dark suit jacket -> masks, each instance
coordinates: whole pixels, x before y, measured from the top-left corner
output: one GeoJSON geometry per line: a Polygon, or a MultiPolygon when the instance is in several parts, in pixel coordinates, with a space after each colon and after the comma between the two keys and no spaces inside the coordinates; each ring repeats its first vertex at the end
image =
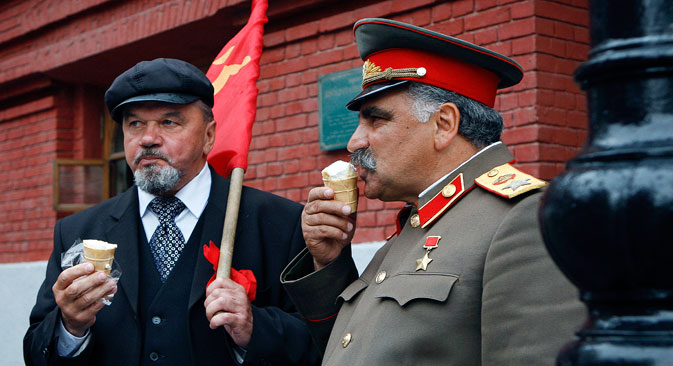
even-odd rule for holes
{"type": "MultiPolygon", "coordinates": [[[[38,293],[37,302],[30,315],[30,326],[24,338],[24,357],[28,365],[67,364],[121,365],[139,365],[142,337],[138,314],[139,280],[139,234],[140,222],[137,190],[135,186],[126,192],[91,208],[58,221],[55,228],[54,249],[48,263],[46,278],[38,293]],[[91,329],[93,336],[85,351],[74,360],[57,357],[55,331],[59,326],[60,314],[51,289],[61,271],[60,256],[77,239],[98,239],[118,244],[115,259],[121,266],[123,273],[118,284],[118,291],[111,306],[103,308],[98,314],[96,323],[91,329]]],[[[258,282],[257,297],[253,304],[253,332],[245,360],[255,364],[308,364],[316,362],[317,356],[307,329],[279,282],[279,275],[285,265],[305,246],[302,236],[300,221],[301,205],[283,198],[244,186],[240,207],[233,268],[253,270],[258,282]]],[[[212,265],[206,261],[200,248],[190,289],[188,312],[191,344],[175,346],[184,348],[184,352],[191,352],[196,364],[233,364],[230,347],[231,340],[222,328],[210,330],[204,308],[206,283],[213,274],[212,265]]],[[[219,176],[211,168],[212,184],[208,203],[200,219],[205,219],[200,244],[206,244],[211,240],[219,246],[228,193],[229,181],[219,176]]]]}

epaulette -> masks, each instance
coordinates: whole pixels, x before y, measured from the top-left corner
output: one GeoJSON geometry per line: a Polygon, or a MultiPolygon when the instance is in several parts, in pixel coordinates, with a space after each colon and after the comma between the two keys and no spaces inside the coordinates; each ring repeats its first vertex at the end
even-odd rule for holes
{"type": "Polygon", "coordinates": [[[507,163],[492,169],[475,179],[476,184],[488,191],[507,198],[512,198],[527,192],[544,187],[547,183],[515,168],[507,163]]]}

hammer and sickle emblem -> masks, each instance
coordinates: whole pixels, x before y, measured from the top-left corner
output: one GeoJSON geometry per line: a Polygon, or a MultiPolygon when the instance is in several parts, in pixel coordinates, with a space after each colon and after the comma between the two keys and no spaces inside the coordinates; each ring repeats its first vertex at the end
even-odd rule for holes
{"type": "MultiPolygon", "coordinates": [[[[231,75],[237,74],[240,70],[242,68],[250,62],[251,58],[250,56],[245,56],[241,64],[235,64],[225,65],[213,83],[214,89],[214,94],[217,94],[225,85],[231,75]]],[[[229,56],[233,50],[235,46],[233,46],[227,50],[223,56],[213,61],[213,64],[216,65],[224,64],[229,56]]]]}

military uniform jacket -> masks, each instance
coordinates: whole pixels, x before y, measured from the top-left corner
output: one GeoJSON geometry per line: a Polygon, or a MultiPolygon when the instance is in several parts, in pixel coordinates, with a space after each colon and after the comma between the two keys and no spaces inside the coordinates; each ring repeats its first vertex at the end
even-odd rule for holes
{"type": "MultiPolygon", "coordinates": [[[[139,215],[137,190],[135,186],[124,193],[91,208],[58,221],[55,228],[54,249],[48,263],[45,280],[38,292],[36,304],[30,316],[30,326],[24,338],[24,357],[27,365],[138,365],[144,363],[167,365],[183,365],[173,359],[160,356],[158,360],[142,357],[152,350],[141,350],[144,337],[141,323],[152,324],[151,319],[143,319],[139,303],[146,290],[141,287],[140,235],[144,235],[139,215]],[[115,259],[123,270],[112,305],[101,310],[91,331],[92,337],[85,350],[76,358],[58,358],[56,347],[57,338],[55,329],[60,326],[60,314],[51,289],[61,271],[60,255],[78,239],[94,238],[118,244],[115,259]]],[[[257,280],[257,296],[252,305],[253,331],[244,364],[266,365],[315,364],[319,356],[312,343],[310,334],[278,280],[281,270],[305,245],[301,233],[300,219],[301,205],[286,199],[248,187],[243,187],[232,267],[252,270],[257,280]]],[[[180,288],[188,297],[188,305],[181,309],[173,309],[173,313],[183,314],[186,325],[180,335],[163,332],[160,341],[171,346],[196,365],[235,365],[230,345],[234,343],[222,327],[210,330],[204,307],[206,284],[214,272],[213,267],[203,256],[202,246],[212,240],[219,247],[229,188],[229,181],[219,176],[211,169],[212,183],[208,202],[196,227],[202,225],[202,236],[193,240],[199,247],[195,256],[193,271],[183,279],[188,288],[180,288]],[[172,342],[185,337],[189,342],[172,342]]],[[[189,249],[185,247],[181,260],[189,249]]]]}
{"type": "Polygon", "coordinates": [[[318,272],[313,272],[311,255],[306,251],[300,253],[281,274],[282,282],[308,324],[316,341],[325,347],[323,365],[453,365],[457,366],[552,365],[562,346],[573,338],[573,331],[581,325],[585,312],[578,299],[578,293],[552,262],[543,244],[537,221],[537,205],[541,194],[530,181],[534,178],[519,172],[510,177],[512,156],[502,143],[486,149],[450,174],[420,198],[417,207],[409,207],[401,212],[397,233],[379,250],[359,279],[348,249],[344,250],[339,258],[318,272]],[[506,194],[532,189],[513,198],[501,197],[495,189],[478,187],[474,180],[481,176],[491,183],[504,180],[509,189],[496,188],[506,194]],[[505,173],[497,172],[499,165],[505,173]]]}

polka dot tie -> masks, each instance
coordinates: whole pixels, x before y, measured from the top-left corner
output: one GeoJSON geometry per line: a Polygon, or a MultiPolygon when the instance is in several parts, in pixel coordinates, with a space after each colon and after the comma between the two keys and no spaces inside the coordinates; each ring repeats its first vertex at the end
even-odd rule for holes
{"type": "Polygon", "coordinates": [[[184,237],[175,222],[175,217],[179,215],[186,207],[183,202],[173,196],[168,197],[157,197],[152,200],[149,205],[150,209],[158,216],[159,224],[152,236],[149,243],[151,251],[154,257],[155,265],[160,275],[162,282],[165,282],[178,260],[185,243],[184,237]]]}

